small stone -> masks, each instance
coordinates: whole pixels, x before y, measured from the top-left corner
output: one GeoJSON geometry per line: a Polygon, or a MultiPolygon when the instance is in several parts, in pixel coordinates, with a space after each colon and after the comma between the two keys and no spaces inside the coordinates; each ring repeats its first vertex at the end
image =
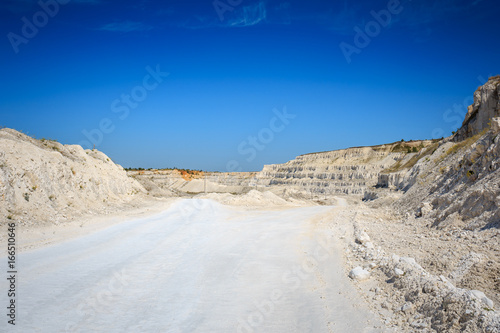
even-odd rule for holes
{"type": "Polygon", "coordinates": [[[416,262],[414,258],[408,257],[401,257],[399,261],[407,263],[411,265],[416,265],[416,262]]]}
{"type": "Polygon", "coordinates": [[[483,292],[476,290],[473,290],[469,291],[470,294],[471,295],[482,301],[487,307],[492,309],[494,306],[494,302],[486,296],[483,292]]]}
{"type": "Polygon", "coordinates": [[[414,321],[409,325],[412,327],[418,329],[424,329],[428,327],[426,326],[428,326],[426,322],[422,321],[414,321]]]}
{"type": "Polygon", "coordinates": [[[368,235],[365,231],[363,231],[356,234],[356,236],[355,241],[360,244],[364,244],[370,241],[370,237],[368,235]]]}
{"type": "Polygon", "coordinates": [[[406,313],[411,312],[412,308],[413,310],[413,305],[410,303],[405,303],[401,308],[402,311],[406,313]]]}
{"type": "Polygon", "coordinates": [[[349,274],[349,277],[355,280],[362,281],[367,279],[370,277],[370,273],[362,268],[363,267],[358,266],[351,270],[349,274]]]}
{"type": "Polygon", "coordinates": [[[402,277],[405,273],[404,271],[398,268],[395,268],[394,271],[395,276],[398,277],[402,277]]]}

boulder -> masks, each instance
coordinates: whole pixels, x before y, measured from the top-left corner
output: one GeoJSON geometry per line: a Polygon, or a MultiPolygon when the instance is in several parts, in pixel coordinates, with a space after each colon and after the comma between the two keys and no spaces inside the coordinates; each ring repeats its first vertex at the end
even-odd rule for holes
{"type": "Polygon", "coordinates": [[[428,215],[432,210],[433,209],[431,204],[427,202],[425,202],[421,204],[421,206],[417,209],[416,216],[419,217],[424,217],[428,215]]]}

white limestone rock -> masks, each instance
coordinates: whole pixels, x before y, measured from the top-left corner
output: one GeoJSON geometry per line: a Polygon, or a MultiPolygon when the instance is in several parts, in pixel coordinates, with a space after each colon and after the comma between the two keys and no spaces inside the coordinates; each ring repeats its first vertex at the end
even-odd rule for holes
{"type": "Polygon", "coordinates": [[[370,278],[370,272],[369,272],[361,267],[359,265],[349,272],[349,277],[354,280],[361,281],[366,280],[370,278]]]}

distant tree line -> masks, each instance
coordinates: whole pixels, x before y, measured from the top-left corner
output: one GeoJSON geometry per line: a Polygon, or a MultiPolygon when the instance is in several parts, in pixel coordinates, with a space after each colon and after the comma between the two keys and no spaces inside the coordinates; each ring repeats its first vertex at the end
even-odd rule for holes
{"type": "Polygon", "coordinates": [[[168,168],[157,169],[153,168],[141,168],[143,167],[135,168],[130,167],[126,168],[123,168],[127,171],[149,171],[153,170],[164,171],[172,171],[176,170],[182,173],[192,173],[190,174],[196,173],[200,173],[204,171],[202,170],[192,169],[176,168],[178,167],[168,168]]]}

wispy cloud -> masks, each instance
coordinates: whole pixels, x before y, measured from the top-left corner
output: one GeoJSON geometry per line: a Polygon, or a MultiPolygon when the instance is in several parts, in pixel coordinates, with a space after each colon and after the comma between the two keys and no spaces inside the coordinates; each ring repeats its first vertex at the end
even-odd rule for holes
{"type": "Polygon", "coordinates": [[[121,22],[115,22],[106,24],[96,30],[115,32],[122,32],[143,31],[148,31],[153,29],[153,27],[149,25],[138,22],[128,21],[125,21],[121,22]]]}
{"type": "Polygon", "coordinates": [[[225,12],[222,21],[219,18],[215,9],[212,15],[207,15],[203,13],[197,15],[193,15],[189,18],[177,20],[171,14],[168,23],[172,26],[189,29],[222,28],[234,28],[249,27],[264,24],[290,24],[289,3],[283,3],[277,6],[268,6],[268,2],[263,0],[250,4],[233,7],[232,10],[225,12]]]}
{"type": "Polygon", "coordinates": [[[236,9],[233,15],[233,18],[228,20],[227,26],[238,27],[246,27],[256,25],[261,22],[266,20],[267,12],[266,7],[264,2],[260,2],[253,5],[245,6],[240,9],[236,9]]]}

